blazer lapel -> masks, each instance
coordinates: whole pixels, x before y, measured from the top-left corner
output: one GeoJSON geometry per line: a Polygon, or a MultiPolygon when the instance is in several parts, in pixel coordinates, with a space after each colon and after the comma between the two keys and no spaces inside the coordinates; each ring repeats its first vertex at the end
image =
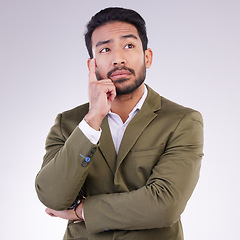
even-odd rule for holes
{"type": "Polygon", "coordinates": [[[116,161],[116,153],[114,145],[111,134],[108,123],[108,119],[106,115],[101,125],[102,131],[101,135],[100,140],[99,139],[100,144],[99,148],[113,174],[115,173],[116,161]]]}
{"type": "Polygon", "coordinates": [[[135,143],[141,134],[149,124],[157,115],[156,111],[157,111],[162,108],[161,107],[161,97],[155,92],[150,88],[147,85],[148,91],[148,95],[141,109],[131,121],[125,131],[119,150],[117,158],[116,166],[116,170],[117,172],[118,168],[124,159],[135,143]]]}

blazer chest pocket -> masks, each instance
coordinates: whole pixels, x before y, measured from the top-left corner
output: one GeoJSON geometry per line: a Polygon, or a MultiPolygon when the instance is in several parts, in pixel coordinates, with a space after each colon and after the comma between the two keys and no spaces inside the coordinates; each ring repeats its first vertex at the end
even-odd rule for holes
{"type": "Polygon", "coordinates": [[[132,151],[132,156],[133,158],[138,157],[147,157],[151,158],[150,157],[158,155],[159,156],[161,155],[163,151],[164,145],[162,146],[157,148],[151,149],[142,150],[138,151],[132,151]]]}
{"type": "Polygon", "coordinates": [[[164,150],[164,144],[160,147],[150,149],[146,149],[139,151],[131,151],[131,160],[127,162],[129,163],[128,168],[133,169],[131,170],[135,172],[136,181],[137,179],[138,183],[144,185],[150,176],[152,172],[152,170],[157,163],[164,150]]]}

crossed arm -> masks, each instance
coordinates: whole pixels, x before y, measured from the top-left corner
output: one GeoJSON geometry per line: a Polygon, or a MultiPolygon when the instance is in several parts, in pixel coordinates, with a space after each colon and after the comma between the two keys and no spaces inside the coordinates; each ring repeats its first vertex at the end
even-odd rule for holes
{"type": "MultiPolygon", "coordinates": [[[[82,210],[84,206],[85,223],[89,232],[103,232],[105,228],[110,229],[118,229],[131,230],[157,228],[169,226],[177,221],[194,189],[198,179],[202,154],[202,124],[201,115],[196,112],[189,112],[181,121],[169,141],[165,151],[161,156],[157,164],[153,169],[152,173],[144,186],[136,190],[128,192],[96,195],[89,197],[75,210],[80,219],[78,219],[72,210],[56,211],[48,209],[47,213],[70,220],[82,220],[82,210]],[[124,206],[124,210],[120,206],[124,206]]],[[[75,134],[80,135],[80,130],[76,129],[64,145],[61,158],[66,160],[64,152],[71,152],[75,149],[68,149],[75,138],[75,134]]],[[[65,203],[67,194],[63,195],[58,190],[57,196],[59,203],[54,205],[66,210],[73,202],[73,198],[69,203],[65,203]],[[59,200],[64,199],[64,204],[59,200]]],[[[93,146],[84,136],[79,135],[84,142],[84,149],[90,150],[93,146]]],[[[49,172],[47,177],[44,176],[44,171],[48,169],[53,169],[51,165],[43,169],[39,179],[41,183],[47,178],[49,181],[49,172]]],[[[43,202],[50,207],[53,201],[47,202],[50,198],[46,196],[43,202]]],[[[83,180],[81,184],[84,182],[85,172],[81,172],[81,167],[76,171],[81,175],[83,180]]],[[[76,162],[81,162],[80,160],[71,158],[72,163],[69,165],[76,166],[76,162]]],[[[78,180],[74,177],[73,182],[69,183],[72,180],[69,178],[68,187],[73,185],[78,180]]],[[[49,164],[53,164],[54,160],[50,160],[49,164]]],[[[80,189],[82,185],[78,185],[76,189],[80,189]]],[[[42,185],[51,185],[48,181],[47,183],[42,185]]],[[[78,174],[73,172],[72,176],[78,174]]],[[[64,169],[69,168],[66,165],[64,169]]],[[[67,185],[62,187],[66,189],[67,185]]],[[[49,195],[51,191],[47,190],[49,195]]]]}

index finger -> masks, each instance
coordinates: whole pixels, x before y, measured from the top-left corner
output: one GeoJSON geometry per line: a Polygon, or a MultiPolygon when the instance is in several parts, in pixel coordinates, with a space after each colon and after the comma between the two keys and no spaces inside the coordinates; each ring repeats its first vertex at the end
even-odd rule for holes
{"type": "Polygon", "coordinates": [[[93,82],[97,81],[96,72],[96,62],[94,58],[92,58],[89,62],[89,82],[93,82]]]}

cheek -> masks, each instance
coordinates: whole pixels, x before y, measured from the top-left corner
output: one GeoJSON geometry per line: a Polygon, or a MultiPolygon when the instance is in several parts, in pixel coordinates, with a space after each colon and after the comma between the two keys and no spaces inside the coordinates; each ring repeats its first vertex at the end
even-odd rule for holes
{"type": "Polygon", "coordinates": [[[137,66],[137,67],[142,65],[145,64],[145,57],[143,53],[142,52],[138,52],[138,53],[131,56],[131,60],[134,65],[137,66]]]}
{"type": "Polygon", "coordinates": [[[141,69],[146,67],[145,61],[145,58],[143,57],[136,59],[135,65],[136,71],[138,71],[143,70],[141,69]]]}
{"type": "Polygon", "coordinates": [[[96,71],[97,77],[101,77],[99,78],[103,79],[107,77],[107,74],[109,70],[107,70],[106,66],[101,64],[102,65],[100,65],[96,63],[96,71]]]}

